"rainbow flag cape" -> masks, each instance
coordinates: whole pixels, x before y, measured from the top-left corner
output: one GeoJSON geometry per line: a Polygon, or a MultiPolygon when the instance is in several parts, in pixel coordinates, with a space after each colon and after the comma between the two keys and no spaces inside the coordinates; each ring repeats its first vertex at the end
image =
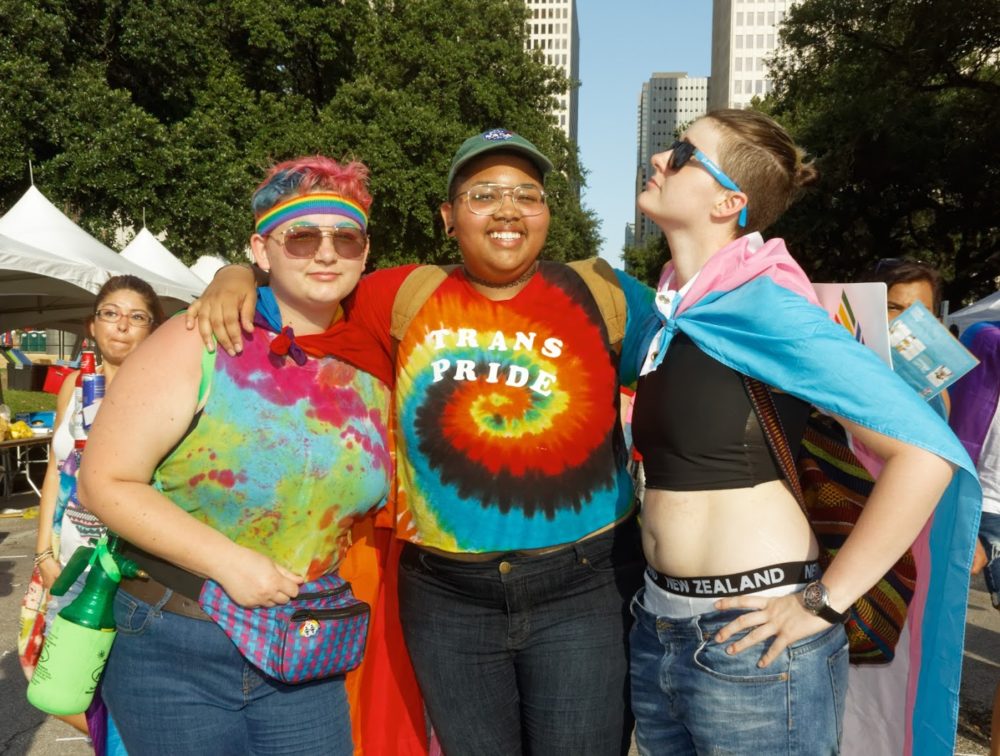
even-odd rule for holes
{"type": "MultiPolygon", "coordinates": [[[[955,476],[913,547],[919,578],[906,623],[910,630],[909,665],[905,691],[890,688],[886,711],[896,710],[905,692],[905,722],[884,721],[885,728],[902,728],[899,739],[905,754],[953,754],[956,731],[969,576],[981,508],[981,490],[970,458],[948,426],[917,393],[817,305],[810,281],[778,238],[764,243],[759,234],[749,234],[727,245],[712,256],[669,317],[653,309],[646,316],[647,344],[658,338],[660,355],[678,329],[690,337],[702,350],[725,365],[858,424],[935,453],[958,467],[955,476]]],[[[661,281],[671,279],[669,263],[661,281]]]]}

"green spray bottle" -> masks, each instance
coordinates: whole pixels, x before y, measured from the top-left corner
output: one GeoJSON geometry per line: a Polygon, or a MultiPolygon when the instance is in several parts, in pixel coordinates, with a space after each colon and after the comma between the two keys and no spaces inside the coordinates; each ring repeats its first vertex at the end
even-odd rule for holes
{"type": "Polygon", "coordinates": [[[147,577],[137,564],[115,553],[118,538],[113,535],[110,545],[106,534],[92,547],[79,547],[49,591],[55,596],[64,595],[87,566],[91,568],[81,594],[60,612],[47,633],[36,669],[28,687],[27,697],[30,703],[44,712],[57,715],[69,715],[84,712],[89,706],[103,671],[116,631],[113,613],[113,600],[122,577],[147,577]]]}

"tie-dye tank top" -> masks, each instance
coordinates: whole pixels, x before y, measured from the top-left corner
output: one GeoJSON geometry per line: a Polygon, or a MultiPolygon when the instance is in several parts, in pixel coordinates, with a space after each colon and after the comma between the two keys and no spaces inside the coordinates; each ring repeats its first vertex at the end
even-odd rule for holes
{"type": "Polygon", "coordinates": [[[389,390],[381,381],[334,357],[307,360],[305,365],[271,354],[268,347],[275,335],[259,327],[244,339],[244,352],[234,358],[217,349],[204,408],[196,416],[193,427],[155,471],[153,484],[177,505],[242,546],[250,547],[309,580],[331,571],[342,558],[352,520],[385,502],[392,474],[387,437],[389,390]]]}
{"type": "Polygon", "coordinates": [[[407,540],[451,552],[487,552],[537,548],[572,542],[623,518],[633,506],[632,484],[625,470],[625,448],[619,419],[617,366],[610,353],[605,323],[586,284],[572,269],[557,263],[543,263],[528,285],[512,299],[495,303],[474,290],[457,268],[439,287],[412,320],[398,348],[396,396],[398,494],[402,518],[397,531],[407,540]]]}

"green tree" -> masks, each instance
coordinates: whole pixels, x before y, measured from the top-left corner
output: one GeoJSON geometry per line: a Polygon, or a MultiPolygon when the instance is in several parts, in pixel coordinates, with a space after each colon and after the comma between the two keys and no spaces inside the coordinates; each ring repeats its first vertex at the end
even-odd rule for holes
{"type": "Polygon", "coordinates": [[[1000,5],[993,0],[806,0],[790,11],[780,34],[784,52],[774,60],[775,90],[760,106],[786,125],[816,160],[822,177],[819,186],[786,214],[772,232],[783,235],[817,281],[853,279],[879,258],[907,256],[937,264],[948,278],[947,293],[954,306],[996,290],[1000,264],[1000,134],[995,126],[1000,115],[1000,5]]]}
{"type": "Polygon", "coordinates": [[[635,278],[654,288],[658,285],[660,274],[663,267],[670,257],[665,235],[656,233],[645,240],[643,245],[623,249],[624,269],[635,278]]]}
{"type": "Polygon", "coordinates": [[[37,186],[89,230],[108,242],[120,226],[138,227],[144,214],[151,232],[167,231],[167,245],[187,262],[206,252],[235,259],[251,231],[248,196],[270,162],[312,152],[362,159],[372,168],[374,257],[378,266],[416,260],[443,261],[458,256],[437,220],[448,163],[461,140],[488,127],[504,126],[523,134],[551,156],[557,168],[547,185],[554,215],[546,257],[566,260],[593,255],[598,245],[596,217],[581,208],[576,190],[585,179],[575,150],[547,115],[556,96],[571,86],[559,72],[524,50],[527,10],[517,0],[44,0],[0,0],[0,195],[0,209],[8,207],[24,192],[27,160],[33,161],[37,186]]]}

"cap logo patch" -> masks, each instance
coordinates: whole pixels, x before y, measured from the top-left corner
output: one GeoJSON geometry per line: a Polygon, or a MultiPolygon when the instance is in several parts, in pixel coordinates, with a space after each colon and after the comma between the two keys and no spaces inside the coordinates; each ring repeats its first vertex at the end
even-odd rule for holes
{"type": "Polygon", "coordinates": [[[489,141],[504,141],[512,138],[515,134],[505,129],[498,128],[482,133],[482,139],[489,141]]]}

